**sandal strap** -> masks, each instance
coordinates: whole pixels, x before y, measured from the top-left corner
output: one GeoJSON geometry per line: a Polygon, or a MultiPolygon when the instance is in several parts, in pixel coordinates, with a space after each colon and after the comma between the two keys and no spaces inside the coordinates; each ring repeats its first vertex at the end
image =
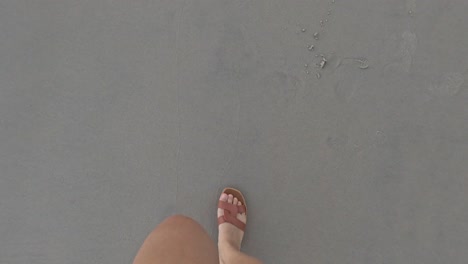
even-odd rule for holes
{"type": "Polygon", "coordinates": [[[218,208],[230,211],[232,213],[237,215],[239,213],[246,213],[246,206],[244,205],[236,205],[223,201],[219,201],[218,204],[218,208]]]}
{"type": "Polygon", "coordinates": [[[228,203],[229,202],[219,201],[218,206],[218,208],[223,209],[224,209],[224,215],[219,217],[218,218],[218,225],[219,225],[226,222],[231,224],[243,231],[245,231],[246,224],[241,221],[237,218],[237,214],[240,213],[245,213],[247,208],[243,205],[240,206],[228,203]]]}

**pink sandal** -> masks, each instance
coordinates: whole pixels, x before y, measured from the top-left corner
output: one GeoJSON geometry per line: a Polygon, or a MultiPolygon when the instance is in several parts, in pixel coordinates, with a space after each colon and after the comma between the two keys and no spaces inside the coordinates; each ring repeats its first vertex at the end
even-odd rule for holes
{"type": "Polygon", "coordinates": [[[241,221],[237,218],[237,213],[247,213],[247,210],[244,196],[242,194],[239,190],[232,188],[228,187],[223,190],[223,193],[230,194],[234,197],[238,199],[243,205],[236,205],[223,201],[219,201],[217,208],[224,209],[224,215],[219,217],[218,218],[218,225],[226,222],[231,224],[243,231],[245,231],[246,224],[241,221]]]}

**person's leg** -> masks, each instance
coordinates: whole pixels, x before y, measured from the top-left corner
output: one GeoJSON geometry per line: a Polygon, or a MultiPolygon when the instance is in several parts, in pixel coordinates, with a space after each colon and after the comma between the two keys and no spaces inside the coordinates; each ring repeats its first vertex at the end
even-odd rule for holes
{"type": "MultiPolygon", "coordinates": [[[[261,264],[262,262],[241,252],[240,249],[243,236],[244,232],[235,226],[227,222],[226,222],[219,225],[218,247],[219,253],[219,262],[222,264],[261,264]]],[[[234,197],[230,194],[228,195],[224,193],[220,196],[220,200],[237,205],[243,205],[238,199],[234,197]]],[[[237,214],[237,218],[244,223],[246,223],[247,217],[245,213],[237,214]]],[[[218,217],[224,215],[224,209],[218,209],[218,217]]]]}
{"type": "Polygon", "coordinates": [[[220,254],[220,264],[232,264],[236,263],[249,264],[262,264],[262,262],[255,258],[247,255],[243,253],[238,249],[232,246],[222,246],[219,250],[220,254]]]}
{"type": "Polygon", "coordinates": [[[146,239],[135,258],[133,264],[178,264],[182,263],[191,264],[218,264],[218,254],[215,243],[211,239],[202,227],[196,222],[190,218],[178,215],[170,217],[157,226],[154,230],[146,239]]]}

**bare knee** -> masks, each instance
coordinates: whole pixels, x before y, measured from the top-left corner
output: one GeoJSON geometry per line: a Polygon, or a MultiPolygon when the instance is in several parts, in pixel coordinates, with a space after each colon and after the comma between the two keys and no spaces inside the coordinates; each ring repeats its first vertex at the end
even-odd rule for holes
{"type": "Polygon", "coordinates": [[[158,226],[156,228],[154,231],[161,230],[170,230],[177,231],[192,230],[196,232],[203,230],[203,229],[196,221],[189,217],[182,215],[174,215],[167,218],[158,226]]]}
{"type": "Polygon", "coordinates": [[[167,218],[158,226],[154,230],[147,238],[136,258],[135,263],[218,263],[218,256],[216,246],[203,229],[196,221],[188,217],[181,215],[175,215],[167,218]]]}
{"type": "Polygon", "coordinates": [[[190,225],[197,224],[197,222],[191,218],[183,215],[174,215],[165,219],[162,223],[162,224],[181,225],[190,225]]]}

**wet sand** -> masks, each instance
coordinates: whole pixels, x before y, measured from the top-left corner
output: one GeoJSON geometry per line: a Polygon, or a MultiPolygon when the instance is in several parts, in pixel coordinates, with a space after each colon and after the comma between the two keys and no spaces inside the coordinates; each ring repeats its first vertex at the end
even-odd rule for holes
{"type": "Polygon", "coordinates": [[[216,199],[222,188],[229,184],[244,191],[249,204],[249,220],[243,249],[269,263],[334,263],[391,264],[396,263],[465,264],[468,258],[468,40],[468,1],[408,0],[365,0],[307,1],[250,0],[78,1],[28,1],[8,0],[0,2],[0,264],[130,263],[148,232],[161,220],[174,213],[184,213],[199,221],[216,240],[216,199]]]}

